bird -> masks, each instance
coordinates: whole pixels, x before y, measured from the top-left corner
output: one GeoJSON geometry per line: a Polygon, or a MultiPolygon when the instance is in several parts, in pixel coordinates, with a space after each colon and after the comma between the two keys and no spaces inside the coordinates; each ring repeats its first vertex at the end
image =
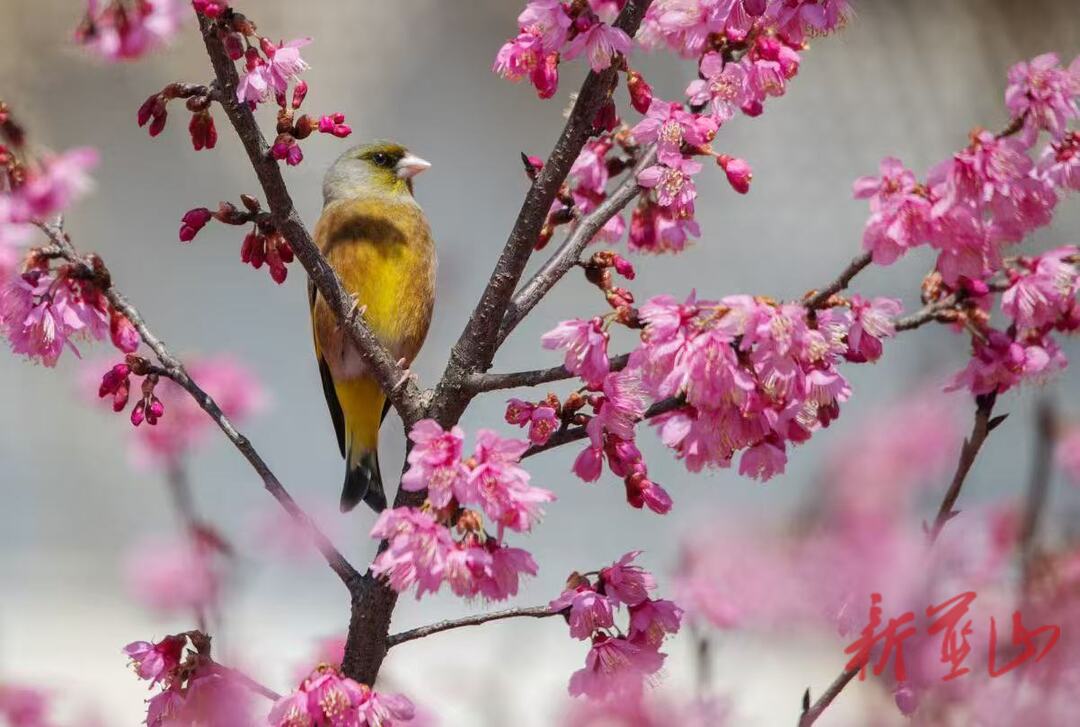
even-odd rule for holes
{"type": "MultiPolygon", "coordinates": [[[[353,313],[360,313],[382,345],[408,370],[426,338],[434,308],[436,261],[434,244],[427,218],[413,195],[413,179],[432,165],[394,141],[374,141],[348,149],[329,168],[323,180],[323,209],[314,231],[315,242],[354,300],[353,313]]],[[[378,462],[378,432],[391,403],[326,301],[309,280],[308,292],[314,343],[323,388],[346,471],[339,507],[344,514],[363,500],[377,513],[388,506],[378,462]]]]}

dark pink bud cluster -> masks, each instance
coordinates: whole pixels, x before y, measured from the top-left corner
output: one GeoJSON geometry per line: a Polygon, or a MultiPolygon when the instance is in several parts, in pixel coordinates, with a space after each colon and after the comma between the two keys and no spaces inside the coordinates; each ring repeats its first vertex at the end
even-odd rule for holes
{"type": "Polygon", "coordinates": [[[244,210],[228,202],[221,202],[214,213],[204,206],[190,210],[183,216],[179,233],[180,241],[185,242],[191,241],[212,218],[222,223],[235,226],[252,224],[251,230],[245,235],[241,248],[241,261],[257,269],[266,265],[272,279],[277,283],[283,283],[287,276],[287,265],[294,260],[293,250],[285,238],[274,227],[269,213],[263,211],[260,202],[252,196],[244,194],[241,198],[244,210]]]}
{"type": "Polygon", "coordinates": [[[192,209],[185,213],[182,219],[179,234],[179,238],[181,242],[188,242],[194,239],[197,234],[209,221],[213,215],[209,209],[203,207],[192,209]]]}
{"type": "Polygon", "coordinates": [[[636,70],[628,69],[626,76],[627,89],[630,97],[632,107],[641,114],[646,114],[653,100],[653,91],[651,86],[647,83],[642,75],[636,70]]]}
{"type": "Polygon", "coordinates": [[[638,693],[662,666],[667,656],[659,650],[667,637],[679,632],[684,611],[671,600],[650,598],[657,584],[652,574],[632,563],[641,552],[634,551],[626,554],[611,566],[601,569],[594,579],[576,572],[570,574],[562,594],[548,604],[551,610],[561,613],[569,626],[571,637],[592,644],[584,666],[570,677],[569,690],[571,695],[598,699],[638,693]],[[626,628],[620,628],[615,624],[621,608],[625,612],[626,628]]]}
{"type": "Polygon", "coordinates": [[[560,426],[573,420],[573,415],[576,410],[570,402],[574,395],[568,399],[568,406],[564,408],[556,395],[550,393],[545,399],[537,403],[529,402],[514,398],[509,400],[505,414],[505,418],[508,423],[528,428],[528,439],[535,445],[544,445],[560,426]]]}
{"type": "Polygon", "coordinates": [[[341,113],[335,113],[331,115],[325,115],[320,118],[318,125],[318,131],[321,133],[327,133],[340,138],[346,137],[351,133],[351,129],[348,125],[344,123],[346,117],[341,113]]]}
{"type": "Polygon", "coordinates": [[[98,390],[99,398],[112,397],[112,407],[115,412],[123,411],[128,404],[131,388],[131,375],[142,377],[141,396],[131,413],[131,421],[134,426],[138,426],[145,422],[151,426],[156,425],[165,412],[164,404],[155,394],[155,388],[159,382],[159,374],[155,372],[149,362],[138,356],[128,355],[124,363],[117,364],[104,374],[98,390]]]}
{"type": "Polygon", "coordinates": [[[179,29],[179,18],[171,3],[164,0],[106,0],[102,2],[89,2],[87,12],[75,33],[75,41],[88,50],[111,62],[134,60],[167,43],[179,29]]]}
{"type": "Polygon", "coordinates": [[[717,163],[725,172],[728,180],[733,189],[740,194],[745,194],[749,191],[752,178],[752,170],[749,164],[744,160],[724,154],[720,154],[716,158],[717,163]]]}
{"type": "Polygon", "coordinates": [[[186,99],[185,107],[192,113],[188,128],[194,150],[213,149],[217,141],[217,133],[213,117],[208,110],[211,102],[210,89],[206,86],[194,84],[173,83],[146,99],[137,111],[137,122],[140,127],[147,126],[151,138],[159,135],[165,128],[168,116],[167,104],[173,99],[186,99]]]}
{"type": "Polygon", "coordinates": [[[293,261],[294,255],[291,247],[286,239],[275,230],[266,235],[257,229],[246,234],[241,249],[241,260],[245,263],[249,264],[255,269],[260,269],[265,262],[272,279],[279,284],[283,283],[287,276],[287,264],[293,261]]]}

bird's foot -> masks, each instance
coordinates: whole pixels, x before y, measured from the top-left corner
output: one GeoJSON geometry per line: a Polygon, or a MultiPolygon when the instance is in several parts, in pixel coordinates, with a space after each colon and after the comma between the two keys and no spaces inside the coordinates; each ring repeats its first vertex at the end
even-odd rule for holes
{"type": "MultiPolygon", "coordinates": [[[[367,308],[366,304],[361,305],[357,294],[351,294],[352,304],[345,318],[345,322],[351,325],[360,317],[362,317],[366,312],[367,308]]],[[[338,328],[343,327],[339,324],[338,328]]]]}
{"type": "Polygon", "coordinates": [[[399,367],[402,367],[402,374],[398,380],[394,385],[392,390],[395,392],[402,388],[410,379],[414,380],[418,380],[417,376],[411,372],[411,369],[406,366],[406,361],[403,357],[397,363],[399,367]]]}

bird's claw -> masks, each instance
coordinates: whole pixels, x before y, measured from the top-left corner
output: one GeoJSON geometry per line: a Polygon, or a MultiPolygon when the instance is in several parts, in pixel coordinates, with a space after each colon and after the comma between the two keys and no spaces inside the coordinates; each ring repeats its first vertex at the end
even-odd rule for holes
{"type": "MultiPolygon", "coordinates": [[[[410,379],[416,379],[416,377],[409,368],[405,367],[402,372],[402,374],[393,387],[393,391],[397,391],[403,387],[410,379]]],[[[404,366],[405,359],[401,359],[398,363],[399,366],[404,366]]]]}

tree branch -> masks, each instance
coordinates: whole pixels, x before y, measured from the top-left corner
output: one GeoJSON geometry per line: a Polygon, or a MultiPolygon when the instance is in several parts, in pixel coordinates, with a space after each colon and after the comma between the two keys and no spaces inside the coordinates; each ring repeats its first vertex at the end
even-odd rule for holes
{"type": "Polygon", "coordinates": [[[553,611],[547,606],[517,608],[484,614],[480,614],[457,619],[445,620],[392,635],[387,639],[390,647],[437,633],[463,627],[478,625],[493,621],[514,618],[544,618],[559,615],[561,611],[553,611]]]}
{"type": "Polygon", "coordinates": [[[1031,582],[1033,564],[1037,550],[1037,534],[1048,498],[1054,448],[1056,443],[1058,424],[1057,408],[1049,396],[1042,396],[1036,406],[1035,442],[1033,449],[1033,458],[1024,511],[1018,536],[1018,548],[1020,552],[1022,577],[1021,583],[1025,593],[1031,582]]]}
{"type": "Polygon", "coordinates": [[[976,409],[972,432],[962,445],[956,471],[943,499],[934,522],[928,533],[930,544],[936,542],[945,524],[959,513],[953,509],[956,503],[963,485],[979,451],[991,431],[1004,420],[1002,416],[991,420],[992,413],[996,400],[996,392],[976,396],[976,409]]]}
{"type": "MultiPolygon", "coordinates": [[[[327,562],[344,584],[352,590],[362,577],[335,547],[309,516],[303,511],[272,472],[247,438],[240,433],[214,400],[189,375],[181,363],[149,328],[139,311],[109,282],[102,292],[113,307],[127,318],[137,330],[142,340],[156,356],[166,375],[187,392],[214,421],[260,476],[265,488],[309,535],[327,562]]],[[[88,272],[92,272],[59,226],[41,224],[42,229],[68,262],[88,268],[88,272]]]]}
{"type": "Polygon", "coordinates": [[[852,259],[852,260],[839,276],[825,287],[806,298],[803,305],[811,310],[823,307],[833,295],[847,288],[856,275],[872,263],[872,255],[867,251],[852,259]]]}
{"type": "Polygon", "coordinates": [[[637,182],[638,173],[653,163],[657,149],[653,146],[647,149],[630,173],[596,209],[582,220],[557,250],[520,290],[510,303],[498,333],[496,345],[501,345],[514,329],[573,266],[578,262],[582,251],[606,223],[642,192],[637,182]]]}
{"type": "MultiPolygon", "coordinates": [[[[599,73],[590,72],[585,79],[566,124],[551,153],[529,189],[512,230],[483,293],[459,339],[451,351],[450,360],[436,393],[436,418],[447,424],[456,421],[468,400],[468,392],[461,388],[461,378],[470,373],[485,371],[490,365],[499,341],[499,330],[514,292],[557,192],[593,131],[593,122],[604,103],[610,99],[617,81],[617,69],[613,66],[599,73]]],[[[630,0],[614,24],[631,37],[635,35],[651,0],[630,0]]]]}
{"type": "Polygon", "coordinates": [[[234,62],[230,59],[218,34],[216,22],[197,12],[205,45],[215,74],[218,91],[217,98],[242,143],[264,193],[274,226],[288,241],[293,251],[314,284],[356,346],[359,353],[408,427],[421,417],[420,390],[416,383],[384,347],[358,311],[337,274],[322,255],[296,210],[282,176],[278,162],[270,156],[268,146],[251,109],[237,100],[237,86],[239,79],[234,62]]]}
{"type": "Polygon", "coordinates": [[[812,705],[802,713],[798,723],[798,727],[810,727],[830,705],[851,680],[858,674],[859,668],[846,670],[841,673],[812,705]]]}
{"type": "MultiPolygon", "coordinates": [[[[530,387],[576,378],[577,374],[570,373],[563,365],[550,368],[508,373],[480,374],[474,374],[466,379],[467,385],[473,393],[482,393],[506,389],[530,387]]],[[[609,359],[609,367],[612,372],[620,371],[625,368],[629,360],[630,353],[625,353],[609,359]]]]}
{"type": "Polygon", "coordinates": [[[276,702],[282,698],[280,694],[256,681],[251,677],[236,669],[213,662],[211,666],[212,671],[227,679],[230,679],[253,692],[270,700],[276,702]]]}

